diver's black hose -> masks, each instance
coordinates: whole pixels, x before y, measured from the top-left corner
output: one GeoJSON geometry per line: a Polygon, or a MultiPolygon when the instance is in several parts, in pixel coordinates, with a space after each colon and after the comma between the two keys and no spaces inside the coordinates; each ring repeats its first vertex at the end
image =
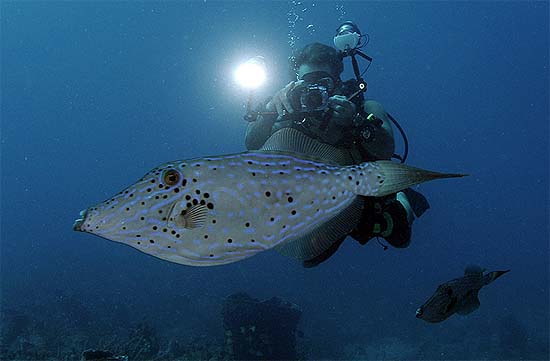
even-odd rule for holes
{"type": "Polygon", "coordinates": [[[400,132],[403,140],[404,142],[404,152],[403,156],[397,155],[399,154],[394,154],[392,157],[399,159],[402,164],[406,161],[408,154],[409,146],[407,137],[403,129],[400,125],[396,120],[396,119],[391,116],[387,111],[386,114],[388,117],[397,128],[400,132]]]}

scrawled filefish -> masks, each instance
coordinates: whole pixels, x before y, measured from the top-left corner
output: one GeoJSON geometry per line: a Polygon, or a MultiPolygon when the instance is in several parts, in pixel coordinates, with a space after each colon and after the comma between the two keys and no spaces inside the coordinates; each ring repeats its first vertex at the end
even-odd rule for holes
{"type": "Polygon", "coordinates": [[[303,260],[312,259],[325,251],[336,241],[350,232],[358,224],[365,196],[383,196],[432,179],[456,177],[461,175],[436,173],[387,161],[342,166],[344,159],[337,149],[296,133],[288,135],[292,140],[284,149],[299,149],[299,152],[268,150],[169,162],[152,170],[136,183],[106,201],[84,211],[74,225],[74,230],[86,232],[129,245],[141,251],[162,259],[186,265],[207,266],[231,263],[275,247],[282,253],[303,260]],[[313,158],[303,155],[312,154],[313,158]]]}
{"type": "Polygon", "coordinates": [[[466,268],[464,276],[447,282],[438,286],[434,294],[420,307],[416,310],[416,317],[425,321],[433,323],[441,322],[456,313],[462,315],[466,315],[479,308],[480,304],[478,297],[478,292],[482,287],[490,283],[510,270],[490,272],[484,275],[484,270],[478,266],[473,265],[466,268]]]}

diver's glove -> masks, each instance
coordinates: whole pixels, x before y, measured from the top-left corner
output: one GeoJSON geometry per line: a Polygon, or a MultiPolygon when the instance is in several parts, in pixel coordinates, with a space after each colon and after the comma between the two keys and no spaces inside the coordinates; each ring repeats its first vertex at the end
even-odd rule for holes
{"type": "Polygon", "coordinates": [[[350,127],[353,125],[353,121],[356,114],[356,107],[354,103],[342,95],[334,95],[328,99],[328,105],[331,110],[332,108],[332,113],[330,121],[334,124],[344,127],[350,127]]]}

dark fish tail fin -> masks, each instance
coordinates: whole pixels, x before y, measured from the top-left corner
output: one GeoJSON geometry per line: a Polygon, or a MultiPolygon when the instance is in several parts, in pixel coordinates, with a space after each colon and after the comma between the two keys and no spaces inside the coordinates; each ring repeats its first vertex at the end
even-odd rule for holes
{"type": "Polygon", "coordinates": [[[511,270],[507,270],[505,271],[495,271],[487,273],[483,278],[483,284],[486,285],[490,284],[492,282],[504,274],[510,271],[511,270]]]}
{"type": "Polygon", "coordinates": [[[436,179],[462,177],[466,174],[446,173],[442,173],[430,171],[389,161],[375,161],[380,167],[381,178],[379,188],[373,196],[382,196],[398,192],[414,185],[429,181],[436,179]]]}

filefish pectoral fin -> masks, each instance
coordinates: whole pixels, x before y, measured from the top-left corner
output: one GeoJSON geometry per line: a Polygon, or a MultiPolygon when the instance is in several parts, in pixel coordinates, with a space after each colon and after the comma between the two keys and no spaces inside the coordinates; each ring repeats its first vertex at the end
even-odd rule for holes
{"type": "Polygon", "coordinates": [[[170,215],[169,220],[179,227],[189,229],[193,229],[201,227],[205,224],[209,210],[206,205],[199,204],[197,205],[193,205],[189,207],[180,207],[182,208],[174,207],[170,215]]]}

